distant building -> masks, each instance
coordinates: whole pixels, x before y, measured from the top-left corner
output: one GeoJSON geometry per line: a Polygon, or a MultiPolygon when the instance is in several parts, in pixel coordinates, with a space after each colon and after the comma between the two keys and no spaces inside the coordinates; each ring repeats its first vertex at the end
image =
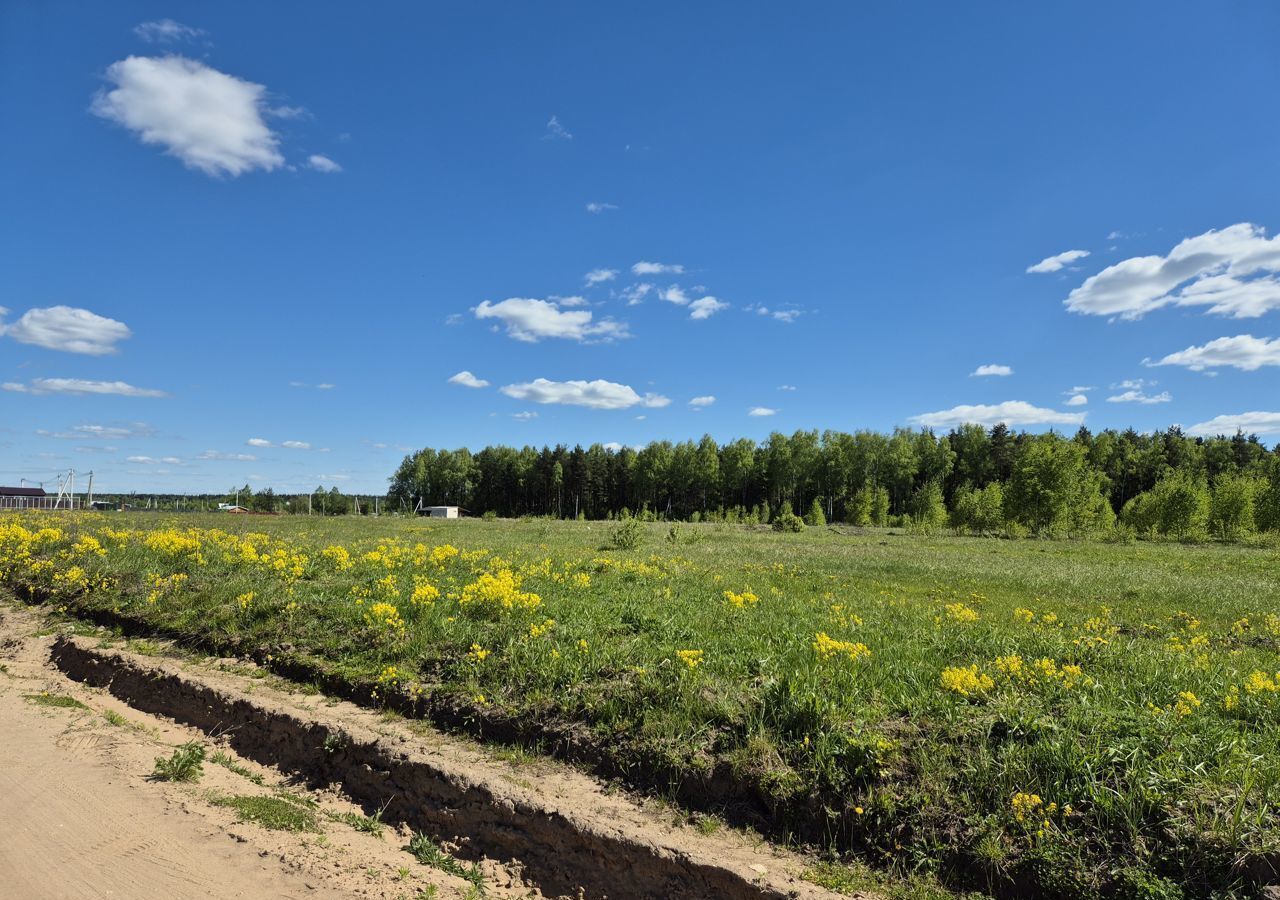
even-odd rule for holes
{"type": "Polygon", "coordinates": [[[236,514],[245,514],[249,513],[249,509],[240,505],[221,503],[218,506],[218,511],[236,514]]]}
{"type": "Polygon", "coordinates": [[[418,514],[434,518],[446,518],[450,519],[461,518],[463,511],[461,507],[455,506],[426,506],[420,504],[417,508],[418,514]]]}
{"type": "Polygon", "coordinates": [[[73,509],[79,505],[76,499],[65,495],[60,499],[56,496],[49,495],[41,488],[0,486],[0,510],[49,509],[73,509]]]}

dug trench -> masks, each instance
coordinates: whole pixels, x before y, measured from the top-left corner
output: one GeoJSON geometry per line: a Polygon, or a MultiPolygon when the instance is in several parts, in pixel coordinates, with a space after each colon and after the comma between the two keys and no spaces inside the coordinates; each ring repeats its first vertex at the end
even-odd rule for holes
{"type": "Polygon", "coordinates": [[[798,878],[804,859],[732,833],[705,835],[670,826],[632,800],[579,773],[555,769],[518,777],[484,753],[439,734],[425,736],[402,721],[389,722],[374,711],[331,698],[322,702],[270,686],[262,678],[101,646],[92,638],[62,635],[52,644],[51,661],[70,678],[101,688],[140,711],[165,716],[229,743],[238,754],[319,785],[339,785],[348,796],[370,809],[384,809],[383,819],[457,843],[460,856],[512,862],[543,895],[626,900],[630,898],[830,898],[836,895],[798,878]]]}

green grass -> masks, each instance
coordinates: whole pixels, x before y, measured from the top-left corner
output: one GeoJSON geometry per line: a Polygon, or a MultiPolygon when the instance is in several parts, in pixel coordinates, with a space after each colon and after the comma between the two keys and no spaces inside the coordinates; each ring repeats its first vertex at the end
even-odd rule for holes
{"type": "Polygon", "coordinates": [[[410,853],[421,863],[470,882],[474,893],[478,896],[484,896],[484,883],[483,874],[476,864],[466,865],[445,851],[433,840],[425,834],[418,833],[413,835],[409,843],[404,849],[410,853]]]}
{"type": "Polygon", "coordinates": [[[219,765],[257,785],[262,785],[264,781],[263,776],[236,762],[235,758],[224,751],[216,751],[209,757],[209,761],[214,764],[219,765]]]}
{"type": "Polygon", "coordinates": [[[29,536],[0,530],[0,559],[49,561],[43,571],[0,563],[0,579],[84,617],[97,616],[223,653],[256,651],[268,667],[287,657],[331,681],[372,690],[388,709],[409,711],[414,703],[480,723],[491,715],[528,724],[533,742],[571,735],[581,754],[704,811],[725,810],[772,833],[832,848],[906,883],[986,890],[1032,889],[1062,896],[1156,896],[1174,884],[1188,897],[1248,897],[1255,890],[1243,874],[1280,850],[1280,616],[1280,557],[1274,548],[1203,544],[1005,540],[815,529],[792,535],[740,526],[682,525],[674,543],[668,525],[640,525],[619,542],[615,523],[279,519],[246,520],[209,515],[156,520],[118,516],[19,518],[29,536]],[[973,668],[970,696],[944,686],[943,672],[973,668]],[[486,575],[510,571],[519,581],[476,599],[486,575]],[[74,549],[79,534],[96,535],[106,555],[74,549]],[[434,563],[431,549],[448,544],[463,552],[434,563]],[[37,538],[34,529],[51,522],[64,530],[37,538]],[[67,586],[74,565],[88,584],[67,586]]]}
{"type": "Polygon", "coordinates": [[[43,692],[39,694],[25,694],[24,698],[37,705],[45,707],[86,710],[90,708],[72,696],[43,692]]]}
{"type": "Polygon", "coordinates": [[[236,795],[211,797],[210,801],[215,805],[234,809],[240,822],[251,822],[269,830],[319,833],[321,828],[313,806],[305,801],[286,794],[270,795],[236,795]]]}
{"type": "Polygon", "coordinates": [[[324,815],[332,821],[340,822],[349,826],[355,830],[381,839],[384,835],[386,825],[382,820],[385,807],[372,816],[363,815],[352,812],[346,812],[338,813],[326,810],[324,815]]]}
{"type": "Polygon", "coordinates": [[[197,742],[188,742],[175,749],[169,758],[156,758],[152,778],[158,781],[181,782],[196,782],[203,774],[203,763],[205,759],[205,748],[197,742]]]}

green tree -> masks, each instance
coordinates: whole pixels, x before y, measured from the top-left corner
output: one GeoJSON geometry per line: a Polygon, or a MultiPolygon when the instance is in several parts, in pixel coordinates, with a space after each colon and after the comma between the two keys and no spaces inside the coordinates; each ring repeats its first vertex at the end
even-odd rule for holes
{"type": "Polygon", "coordinates": [[[1215,480],[1211,495],[1208,521],[1211,532],[1226,540],[1235,540],[1255,530],[1255,497],[1260,494],[1265,483],[1251,476],[1240,474],[1222,474],[1215,480]]]}
{"type": "Polygon", "coordinates": [[[814,497],[810,505],[809,510],[804,519],[805,523],[810,526],[825,526],[827,522],[823,507],[821,497],[814,497]]]}

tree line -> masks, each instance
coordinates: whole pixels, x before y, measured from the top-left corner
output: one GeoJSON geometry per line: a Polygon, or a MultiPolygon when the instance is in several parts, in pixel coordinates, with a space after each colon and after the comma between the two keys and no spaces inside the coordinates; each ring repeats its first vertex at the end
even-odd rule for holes
{"type": "Polygon", "coordinates": [[[1176,427],[1148,434],[1108,429],[1095,434],[1083,427],[1073,436],[1016,432],[1002,424],[989,428],[967,424],[940,435],[931,430],[773,433],[762,443],[744,437],[721,445],[707,435],[699,441],[656,441],[644,447],[490,446],[479,451],[426,448],[406,456],[390,480],[389,508],[411,509],[419,505],[459,505],[473,514],[599,519],[630,517],[767,523],[785,511],[804,511],[808,521],[831,520],[860,525],[908,524],[927,528],[948,526],[975,533],[1022,529],[1036,534],[1081,533],[1120,527],[1137,532],[1185,536],[1214,533],[1230,538],[1251,531],[1280,530],[1280,448],[1270,450],[1254,435],[1191,437],[1176,427]]]}

